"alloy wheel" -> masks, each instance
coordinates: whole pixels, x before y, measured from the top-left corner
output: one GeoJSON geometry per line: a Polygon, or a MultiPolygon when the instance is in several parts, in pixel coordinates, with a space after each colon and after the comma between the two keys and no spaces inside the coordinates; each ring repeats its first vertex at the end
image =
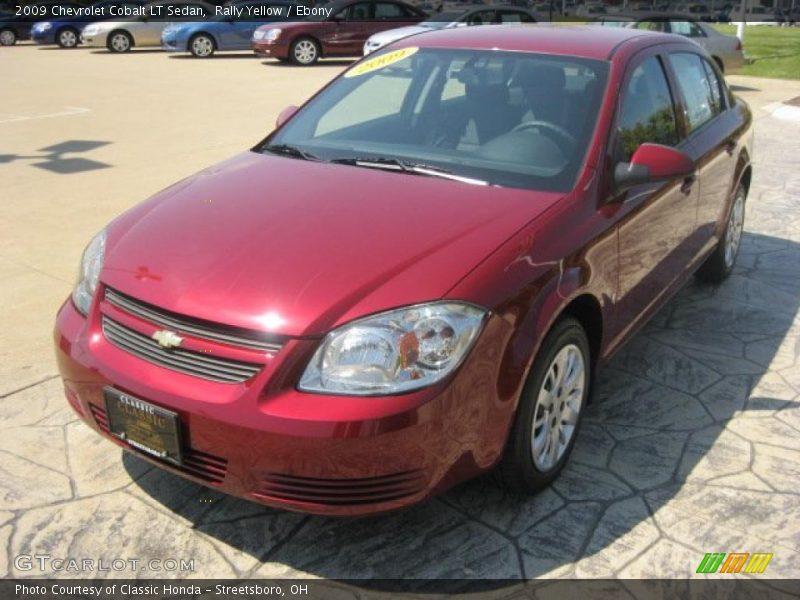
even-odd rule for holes
{"type": "Polygon", "coordinates": [[[294,46],[294,56],[298,63],[306,65],[315,62],[317,55],[317,47],[311,40],[301,40],[294,46]]]}
{"type": "Polygon", "coordinates": [[[0,32],[0,45],[5,46],[10,46],[15,44],[16,40],[16,36],[13,31],[7,29],[0,32]]]}
{"type": "Polygon", "coordinates": [[[192,42],[192,52],[195,56],[203,58],[211,55],[214,50],[214,45],[211,39],[205,36],[197,36],[192,42]]]}
{"type": "Polygon", "coordinates": [[[728,269],[732,268],[737,255],[743,230],[745,194],[744,190],[740,188],[736,195],[729,219],[725,240],[725,250],[724,254],[725,264],[728,269]]]}
{"type": "Polygon", "coordinates": [[[568,344],[561,348],[548,367],[537,397],[532,427],[531,444],[531,451],[534,464],[539,471],[545,472],[554,468],[565,453],[575,432],[583,402],[584,390],[587,383],[587,372],[583,354],[576,344],[568,344]]]}
{"type": "Polygon", "coordinates": [[[117,33],[112,37],[111,42],[111,46],[115,52],[127,52],[130,48],[130,41],[127,35],[121,33],[117,33]]]}
{"type": "Polygon", "coordinates": [[[76,32],[70,29],[66,29],[59,33],[59,43],[62,47],[69,48],[77,47],[78,39],[76,32]]]}

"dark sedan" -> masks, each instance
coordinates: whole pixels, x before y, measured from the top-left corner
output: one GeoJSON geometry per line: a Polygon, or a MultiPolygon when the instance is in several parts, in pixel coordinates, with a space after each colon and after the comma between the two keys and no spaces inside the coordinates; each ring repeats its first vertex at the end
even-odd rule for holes
{"type": "Polygon", "coordinates": [[[346,56],[359,56],[367,39],[375,33],[419,22],[426,18],[426,14],[413,6],[390,0],[341,0],[314,8],[320,12],[303,22],[286,23],[279,26],[265,25],[255,31],[252,41],[252,48],[256,54],[281,60],[289,60],[299,65],[311,65],[323,57],[346,56]]]}

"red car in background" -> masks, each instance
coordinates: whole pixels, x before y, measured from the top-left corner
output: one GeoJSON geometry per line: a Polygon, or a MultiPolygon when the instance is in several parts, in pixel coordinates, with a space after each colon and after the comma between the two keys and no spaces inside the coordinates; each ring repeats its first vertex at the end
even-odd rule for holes
{"type": "Polygon", "coordinates": [[[408,4],[391,0],[341,0],[322,5],[314,10],[324,9],[324,13],[311,17],[306,21],[262,26],[256,30],[251,43],[255,54],[285,61],[289,60],[299,65],[310,65],[324,57],[337,57],[360,56],[365,42],[371,35],[386,30],[420,22],[428,17],[424,12],[408,4]]]}
{"type": "Polygon", "coordinates": [[[732,94],[713,61],[700,46],[678,36],[625,29],[503,27],[452,28],[407,38],[353,65],[300,108],[282,112],[277,130],[256,147],[173,185],[115,219],[88,244],[75,290],[58,312],[55,336],[58,362],[70,406],[98,433],[165,470],[231,494],[278,507],[325,514],[361,515],[403,508],[493,468],[506,488],[531,494],[557,477],[573,449],[595,372],[693,275],[719,283],[733,270],[742,235],[745,202],[751,179],[752,116],[747,106],[732,94]]]}

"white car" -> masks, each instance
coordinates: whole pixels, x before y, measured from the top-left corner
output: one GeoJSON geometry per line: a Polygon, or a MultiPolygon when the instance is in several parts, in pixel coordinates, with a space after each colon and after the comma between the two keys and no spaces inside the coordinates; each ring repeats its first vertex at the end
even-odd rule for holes
{"type": "Polygon", "coordinates": [[[526,9],[507,5],[495,6],[484,6],[474,6],[466,10],[442,12],[432,16],[428,19],[416,25],[403,27],[384,31],[375,34],[368,38],[363,47],[364,56],[393,42],[403,38],[437,29],[466,26],[518,23],[535,23],[537,19],[526,9]]]}
{"type": "Polygon", "coordinates": [[[126,52],[135,47],[161,47],[161,33],[170,22],[199,20],[204,16],[214,15],[214,7],[202,1],[158,1],[144,6],[145,15],[135,17],[126,21],[101,21],[86,25],[81,32],[81,44],[90,47],[105,47],[110,51],[116,53],[126,52]],[[159,10],[158,6],[165,7],[159,10]]]}
{"type": "Polygon", "coordinates": [[[737,5],[729,12],[728,17],[730,21],[736,23],[744,21],[749,25],[768,25],[775,26],[784,22],[785,18],[782,12],[771,7],[759,6],[751,6],[747,7],[743,19],[740,5],[737,5]]]}
{"type": "Polygon", "coordinates": [[[712,57],[723,73],[731,73],[741,68],[744,64],[744,56],[741,42],[737,37],[721,33],[709,24],[704,22],[689,20],[680,16],[658,16],[638,20],[627,25],[632,28],[676,34],[690,38],[704,48],[712,57]]]}

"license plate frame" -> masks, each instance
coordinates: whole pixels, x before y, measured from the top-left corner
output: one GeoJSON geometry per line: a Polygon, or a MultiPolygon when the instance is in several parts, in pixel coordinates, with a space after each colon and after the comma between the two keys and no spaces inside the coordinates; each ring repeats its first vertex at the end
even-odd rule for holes
{"type": "Polygon", "coordinates": [[[145,453],[178,466],[183,465],[183,455],[180,419],[178,413],[160,407],[144,400],[111,387],[104,387],[104,399],[110,434],[120,439],[136,449],[145,453]]]}

